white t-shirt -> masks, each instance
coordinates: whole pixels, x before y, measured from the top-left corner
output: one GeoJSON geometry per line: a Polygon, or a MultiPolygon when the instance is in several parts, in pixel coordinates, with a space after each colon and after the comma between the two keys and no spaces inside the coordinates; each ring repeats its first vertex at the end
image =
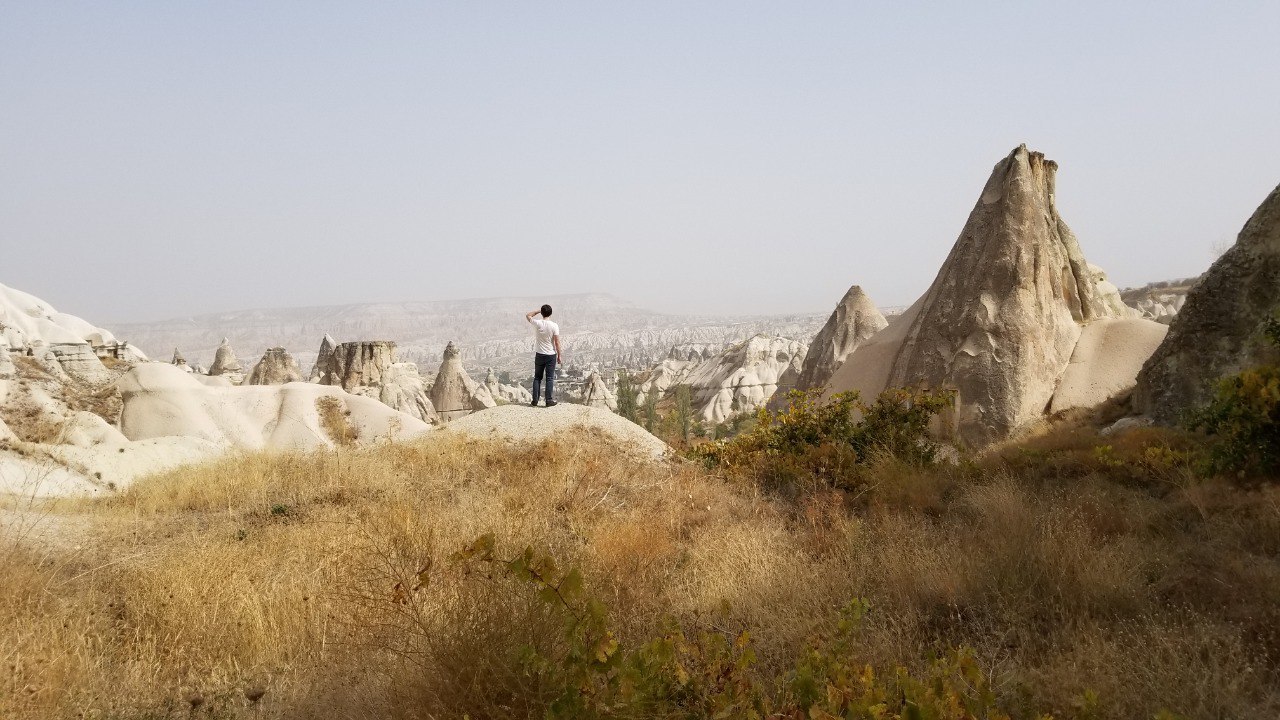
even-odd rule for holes
{"type": "Polygon", "coordinates": [[[559,336],[559,329],[556,323],[542,317],[535,316],[529,320],[534,325],[536,334],[535,349],[536,354],[553,355],[557,354],[552,338],[559,336]]]}

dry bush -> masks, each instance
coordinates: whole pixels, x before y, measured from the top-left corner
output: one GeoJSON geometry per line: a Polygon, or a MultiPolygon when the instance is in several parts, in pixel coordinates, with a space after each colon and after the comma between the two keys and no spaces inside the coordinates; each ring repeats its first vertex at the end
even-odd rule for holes
{"type": "Polygon", "coordinates": [[[349,420],[349,413],[337,397],[329,396],[323,396],[315,399],[315,406],[320,417],[320,423],[329,438],[334,444],[344,447],[353,445],[358,438],[358,430],[349,420]]]}
{"type": "MultiPolygon", "coordinates": [[[[14,542],[0,560],[0,660],[11,672],[0,684],[0,717],[462,717],[540,717],[558,688],[528,667],[528,648],[553,656],[565,643],[562,619],[525,584],[491,568],[454,564],[450,554],[489,532],[503,558],[529,545],[582,572],[586,594],[602,602],[622,652],[643,648],[675,627],[687,637],[738,638],[747,630],[756,661],[744,670],[765,694],[787,695],[803,658],[833,633],[851,599],[865,598],[870,608],[838,662],[891,677],[897,665],[926,678],[933,654],[968,645],[999,706],[1014,717],[1149,717],[1164,708],[1188,717],[1270,717],[1280,712],[1280,663],[1273,649],[1280,571],[1280,494],[1230,486],[1109,478],[1110,465],[1089,460],[1086,435],[1058,442],[1090,469],[990,460],[979,466],[929,467],[878,460],[857,492],[821,491],[790,501],[711,477],[699,467],[637,461],[587,433],[556,442],[513,447],[440,435],[416,443],[301,454],[251,454],[151,477],[112,499],[62,504],[57,515],[90,523],[90,530],[61,529],[62,542],[14,542]],[[243,692],[259,685],[267,692],[255,706],[243,692]]],[[[1094,437],[1123,458],[1146,458],[1148,444],[1094,437]]]]}

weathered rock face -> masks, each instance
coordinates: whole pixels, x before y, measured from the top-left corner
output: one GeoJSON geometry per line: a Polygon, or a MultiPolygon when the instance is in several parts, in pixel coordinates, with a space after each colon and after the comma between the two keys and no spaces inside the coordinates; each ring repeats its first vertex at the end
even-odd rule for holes
{"type": "Polygon", "coordinates": [[[1280,187],[1274,189],[1240,231],[1236,243],[1214,263],[1197,284],[1187,292],[1185,303],[1171,321],[1167,337],[1142,368],[1133,396],[1136,408],[1162,423],[1175,423],[1185,411],[1206,404],[1212,396],[1215,382],[1222,377],[1275,358],[1276,350],[1262,338],[1263,323],[1280,311],[1280,187]]]}
{"type": "Polygon", "coordinates": [[[325,375],[331,371],[333,354],[337,343],[331,335],[327,334],[323,338],[318,352],[316,361],[312,367],[309,377],[310,382],[322,382],[325,375]]]}
{"type": "Polygon", "coordinates": [[[317,362],[311,373],[312,382],[341,387],[349,393],[375,398],[395,409],[427,422],[437,422],[439,418],[431,401],[415,364],[399,362],[396,356],[396,344],[390,341],[357,341],[337,344],[327,334],[322,342],[317,362]]]}
{"type": "Polygon", "coordinates": [[[1199,277],[1152,282],[1142,287],[1125,289],[1119,292],[1125,303],[1138,311],[1141,317],[1168,325],[1184,305],[1187,295],[1192,287],[1199,282],[1199,277]]]}
{"type": "Polygon", "coordinates": [[[644,404],[649,393],[657,393],[660,398],[675,386],[684,383],[690,373],[703,361],[716,356],[725,349],[720,346],[705,344],[683,344],[672,347],[661,362],[649,370],[647,377],[641,381],[637,389],[637,403],[644,404]]]}
{"type": "Polygon", "coordinates": [[[730,346],[720,353],[699,363],[680,379],[681,384],[689,384],[694,411],[707,423],[720,423],[737,415],[757,411],[777,392],[786,392],[793,388],[801,369],[807,348],[805,344],[785,338],[759,335],[746,341],[730,346]]]}
{"type": "Polygon", "coordinates": [[[381,385],[384,372],[396,362],[395,343],[390,341],[365,341],[345,342],[335,346],[329,357],[320,380],[320,384],[340,386],[350,392],[360,387],[381,385]]]}
{"type": "Polygon", "coordinates": [[[1140,317],[1143,315],[1136,309],[1126,304],[1118,288],[1107,279],[1106,272],[1100,267],[1092,263],[1088,263],[1088,268],[1092,276],[1101,301],[1107,309],[1110,316],[1120,318],[1140,317]]]}
{"type": "Polygon", "coordinates": [[[587,380],[584,389],[582,404],[591,407],[603,408],[612,411],[617,411],[617,398],[615,394],[608,386],[603,377],[598,370],[593,370],[587,380]]]}
{"type": "Polygon", "coordinates": [[[234,384],[241,384],[244,380],[244,370],[230,344],[229,339],[224,337],[215,354],[215,358],[208,371],[209,376],[220,376],[224,377],[234,384]]]}
{"type": "Polygon", "coordinates": [[[273,347],[266,350],[263,356],[253,369],[247,381],[248,385],[279,385],[302,380],[300,369],[298,364],[294,357],[283,347],[273,347]]]}
{"type": "Polygon", "coordinates": [[[494,407],[496,403],[486,388],[473,381],[462,366],[457,347],[450,341],[443,354],[443,361],[430,392],[430,399],[441,420],[447,422],[485,408],[494,407]]]}
{"type": "Polygon", "coordinates": [[[483,383],[495,403],[531,403],[532,395],[529,389],[516,385],[501,384],[493,368],[488,368],[485,379],[483,383]]]}
{"type": "Polygon", "coordinates": [[[91,346],[85,343],[55,343],[48,346],[50,352],[64,371],[72,378],[77,381],[92,386],[100,385],[112,381],[112,375],[106,368],[94,352],[91,346]]]}
{"type": "Polygon", "coordinates": [[[424,387],[424,384],[415,363],[397,362],[386,368],[382,376],[382,381],[378,389],[378,399],[388,406],[429,423],[439,422],[439,417],[424,387]]]}
{"type": "MultiPolygon", "coordinates": [[[[860,346],[832,376],[830,391],[855,389],[870,399],[887,387],[949,388],[956,392],[955,412],[948,418],[949,430],[970,446],[979,447],[1004,438],[1044,415],[1087,322],[1131,317],[1126,308],[1118,306],[1107,287],[1099,287],[1099,273],[1088,265],[1073,234],[1057,212],[1054,194],[1056,164],[1021,145],[995,167],[958,240],[929,290],[910,309],[860,346]]],[[[1127,365],[1110,370],[1115,376],[1137,373],[1127,365]]],[[[1103,344],[1124,341],[1103,336],[1103,344]]]]}
{"type": "Polygon", "coordinates": [[[7,338],[2,334],[0,334],[0,378],[11,378],[16,376],[16,368],[11,357],[11,349],[7,338]]]}
{"type": "MultiPolygon", "coordinates": [[[[795,389],[804,390],[824,386],[844,360],[865,340],[889,324],[860,286],[854,285],[847,292],[810,344],[801,370],[795,384],[795,389]]],[[[775,400],[785,399],[785,393],[775,394],[775,400]]]]}

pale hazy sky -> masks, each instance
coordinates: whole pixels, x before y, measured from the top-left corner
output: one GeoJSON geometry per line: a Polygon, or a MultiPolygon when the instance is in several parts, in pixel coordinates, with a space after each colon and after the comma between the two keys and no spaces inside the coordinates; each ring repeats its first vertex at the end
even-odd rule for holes
{"type": "Polygon", "coordinates": [[[963,225],[992,166],[1021,141],[1059,161],[1058,206],[1088,255],[1122,286],[1201,272],[1280,179],[1280,2],[825,3],[811,2],[353,3],[188,2],[72,3],[0,1],[0,280],[102,324],[250,307],[603,291],[661,311],[757,313],[830,309],[850,284],[861,283],[880,305],[907,304],[927,287],[963,225]]]}

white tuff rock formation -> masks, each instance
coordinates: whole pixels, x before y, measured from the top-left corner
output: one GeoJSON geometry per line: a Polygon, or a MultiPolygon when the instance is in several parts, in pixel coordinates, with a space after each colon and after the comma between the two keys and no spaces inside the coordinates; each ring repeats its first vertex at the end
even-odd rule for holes
{"type": "Polygon", "coordinates": [[[522,403],[527,404],[532,401],[532,395],[529,389],[516,385],[507,385],[499,382],[497,375],[492,368],[488,368],[484,382],[485,386],[493,400],[497,403],[522,403]]]}
{"type": "Polygon", "coordinates": [[[1055,163],[1023,146],[1016,149],[995,167],[953,249],[927,292],[889,326],[864,342],[833,375],[828,391],[858,390],[870,401],[887,387],[947,388],[956,391],[956,409],[944,420],[952,433],[969,446],[980,447],[1005,438],[1043,417],[1047,408],[1062,409],[1091,403],[1131,386],[1141,360],[1153,350],[1161,332],[1117,306],[1107,284],[1099,288],[1099,273],[1088,265],[1073,234],[1059,215],[1055,204],[1055,163]],[[1060,388],[1061,381],[1074,361],[1073,381],[1060,388]],[[1076,347],[1087,326],[1089,331],[1087,347],[1076,347]]]}
{"type": "Polygon", "coordinates": [[[457,347],[450,341],[443,352],[443,360],[430,391],[430,399],[441,419],[446,422],[462,417],[476,411],[494,407],[496,403],[491,396],[488,389],[472,380],[462,365],[457,347]]]}
{"type": "MultiPolygon", "coordinates": [[[[825,386],[836,370],[862,342],[887,326],[888,322],[860,286],[854,285],[848,290],[827,321],[810,343],[802,368],[795,384],[795,390],[805,390],[825,386]]],[[[785,394],[777,394],[774,399],[781,400],[785,398],[785,394]]]]}
{"type": "Polygon", "coordinates": [[[244,370],[228,340],[225,336],[215,353],[215,358],[208,371],[208,376],[219,376],[224,377],[233,384],[240,385],[245,379],[244,370]]]}
{"type": "Polygon", "coordinates": [[[435,408],[426,391],[415,364],[398,362],[395,343],[390,341],[353,341],[335,345],[332,338],[327,334],[322,342],[320,356],[311,376],[320,384],[338,386],[350,393],[372,397],[395,409],[427,422],[436,422],[438,418],[435,408]]]}
{"type": "Polygon", "coordinates": [[[310,382],[323,382],[324,377],[331,371],[332,360],[335,348],[337,344],[335,340],[330,334],[326,334],[323,338],[317,356],[316,360],[312,367],[309,378],[310,382]]]}
{"type": "Polygon", "coordinates": [[[263,356],[253,369],[245,384],[252,385],[281,385],[291,382],[298,382],[302,380],[301,372],[297,362],[291,354],[283,347],[273,347],[266,350],[263,356]]]}
{"type": "Polygon", "coordinates": [[[583,393],[582,404],[591,407],[606,409],[612,411],[617,411],[617,398],[615,394],[608,386],[603,377],[598,370],[593,370],[587,379],[583,393]]]}
{"type": "Polygon", "coordinates": [[[118,341],[112,333],[75,316],[59,312],[37,297],[0,284],[0,335],[10,350],[35,357],[55,375],[66,375],[80,382],[98,384],[108,381],[111,375],[99,359],[96,349],[130,362],[147,359],[142,352],[118,341]]]}
{"type": "Polygon", "coordinates": [[[339,389],[303,383],[266,386],[208,386],[193,377],[165,364],[144,364],[125,375],[119,383],[124,401],[119,430],[131,441],[177,436],[202,440],[221,448],[264,449],[305,449],[335,445],[316,401],[328,397],[354,431],[359,442],[367,443],[382,439],[411,437],[428,430],[429,425],[409,415],[395,411],[375,399],[345,393],[339,389]]]}
{"type": "Polygon", "coordinates": [[[1225,252],[1187,293],[1185,303],[1171,321],[1167,337],[1143,367],[1134,392],[1134,406],[1160,423],[1174,423],[1184,411],[1205,405],[1212,397],[1215,383],[1224,376],[1236,373],[1256,364],[1280,361],[1278,350],[1264,339],[1263,325],[1280,312],[1280,186],[1276,187],[1255,211],[1240,232],[1234,245],[1225,252]]]}
{"type": "Polygon", "coordinates": [[[173,354],[170,364],[186,372],[194,372],[194,370],[188,363],[188,362],[178,348],[175,348],[173,354]]]}
{"type": "Polygon", "coordinates": [[[716,355],[701,361],[684,373],[676,384],[689,384],[695,413],[708,423],[721,423],[740,414],[751,413],[764,406],[777,391],[785,393],[793,388],[805,357],[807,346],[803,343],[785,338],[760,335],[733,345],[716,355]]]}

